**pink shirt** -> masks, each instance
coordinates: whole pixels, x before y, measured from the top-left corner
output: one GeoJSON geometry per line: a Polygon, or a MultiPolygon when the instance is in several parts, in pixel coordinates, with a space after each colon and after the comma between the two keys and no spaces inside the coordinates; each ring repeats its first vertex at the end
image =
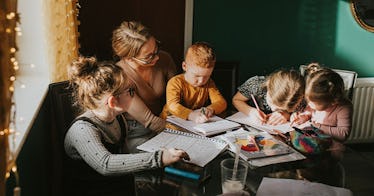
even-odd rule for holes
{"type": "Polygon", "coordinates": [[[330,135],[336,140],[342,142],[346,140],[350,133],[352,126],[352,122],[353,106],[350,101],[345,101],[341,103],[328,108],[324,111],[312,111],[312,116],[311,120],[314,126],[318,127],[322,131],[326,134],[330,135]]]}

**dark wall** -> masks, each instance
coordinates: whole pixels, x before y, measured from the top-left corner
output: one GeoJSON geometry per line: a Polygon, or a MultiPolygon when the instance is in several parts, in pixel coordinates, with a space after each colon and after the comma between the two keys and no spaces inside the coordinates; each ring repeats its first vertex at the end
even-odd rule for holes
{"type": "Polygon", "coordinates": [[[152,33],[161,43],[161,49],[169,52],[178,65],[179,65],[183,58],[184,30],[185,0],[159,0],[155,1],[141,0],[134,1],[132,0],[108,0],[104,1],[100,0],[79,0],[80,6],[78,18],[80,22],[79,29],[79,39],[80,47],[79,52],[84,55],[89,56],[95,56],[101,60],[109,60],[113,59],[113,54],[111,44],[112,32],[120,25],[122,21],[139,21],[151,29],[152,33]]]}
{"type": "Polygon", "coordinates": [[[345,0],[299,0],[279,1],[275,0],[265,1],[257,1],[237,0],[233,1],[215,0],[207,0],[203,1],[194,1],[194,14],[193,41],[208,41],[216,48],[218,60],[240,61],[240,82],[254,75],[264,75],[282,67],[297,67],[301,64],[317,61],[327,66],[332,67],[357,71],[360,77],[374,77],[373,58],[374,46],[374,34],[364,30],[355,23],[349,9],[349,1],[345,0]]]}

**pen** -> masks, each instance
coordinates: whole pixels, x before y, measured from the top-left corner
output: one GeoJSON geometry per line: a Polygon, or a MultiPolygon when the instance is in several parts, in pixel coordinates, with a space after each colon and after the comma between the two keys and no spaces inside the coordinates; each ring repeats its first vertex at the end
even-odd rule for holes
{"type": "Polygon", "coordinates": [[[200,176],[200,175],[195,173],[179,169],[172,167],[167,166],[167,167],[164,168],[164,170],[167,174],[168,173],[184,177],[195,180],[199,180],[200,176]]]}

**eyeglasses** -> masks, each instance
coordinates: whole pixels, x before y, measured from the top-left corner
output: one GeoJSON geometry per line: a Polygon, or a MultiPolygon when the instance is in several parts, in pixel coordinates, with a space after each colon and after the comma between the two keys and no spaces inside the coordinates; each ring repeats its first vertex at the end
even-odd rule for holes
{"type": "Polygon", "coordinates": [[[130,87],[121,92],[117,94],[112,95],[115,96],[119,96],[124,93],[127,93],[131,96],[129,97],[134,97],[135,92],[135,88],[134,87],[130,87]]]}
{"type": "MultiPolygon", "coordinates": [[[[134,97],[135,93],[135,87],[131,87],[126,89],[125,90],[118,93],[111,95],[114,96],[119,99],[119,96],[123,94],[123,93],[127,93],[131,96],[129,97],[134,97]]],[[[105,103],[106,106],[108,104],[109,96],[107,100],[105,103]]]]}
{"type": "Polygon", "coordinates": [[[147,65],[145,64],[150,64],[159,53],[159,46],[160,42],[158,41],[156,41],[156,48],[155,52],[152,53],[148,55],[149,56],[145,58],[141,58],[131,57],[141,63],[147,65]]]}

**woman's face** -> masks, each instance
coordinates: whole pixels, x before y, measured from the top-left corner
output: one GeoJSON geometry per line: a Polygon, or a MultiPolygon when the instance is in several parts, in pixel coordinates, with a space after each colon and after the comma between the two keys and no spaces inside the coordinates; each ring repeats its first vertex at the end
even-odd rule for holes
{"type": "Polygon", "coordinates": [[[151,37],[148,41],[144,43],[144,44],[141,48],[138,55],[132,58],[134,62],[141,66],[154,66],[159,59],[158,52],[159,54],[159,47],[157,42],[155,38],[153,37],[151,37]]]}

